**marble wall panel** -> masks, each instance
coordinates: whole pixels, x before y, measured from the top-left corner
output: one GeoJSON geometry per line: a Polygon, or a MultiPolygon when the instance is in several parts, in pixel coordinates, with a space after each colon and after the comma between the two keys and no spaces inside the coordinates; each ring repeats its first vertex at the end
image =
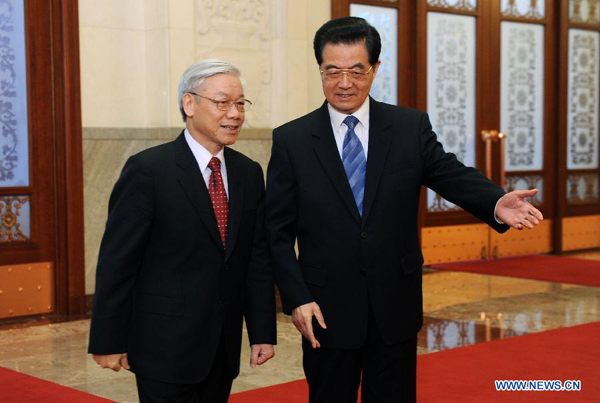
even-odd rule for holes
{"type": "Polygon", "coordinates": [[[144,101],[146,97],[145,62],[145,36],[143,31],[109,29],[102,27],[80,26],[80,43],[82,114],[83,126],[100,127],[145,127],[147,114],[144,101]]]}
{"type": "Polygon", "coordinates": [[[167,141],[168,140],[133,140],[129,139],[123,140],[116,139],[110,140],[83,140],[84,176],[84,216],[85,230],[86,294],[93,294],[95,287],[95,273],[101,239],[103,234],[108,212],[108,200],[113,187],[118,178],[127,158],[135,153],[167,141]]]}

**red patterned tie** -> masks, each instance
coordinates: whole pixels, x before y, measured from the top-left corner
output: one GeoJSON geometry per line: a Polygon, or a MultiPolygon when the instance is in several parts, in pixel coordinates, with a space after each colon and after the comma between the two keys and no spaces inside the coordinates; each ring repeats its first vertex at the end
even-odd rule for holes
{"type": "Polygon", "coordinates": [[[228,201],[221,173],[220,160],[216,157],[212,157],[208,165],[212,172],[209,179],[208,188],[209,193],[214,210],[224,249],[226,247],[228,219],[228,201]]]}

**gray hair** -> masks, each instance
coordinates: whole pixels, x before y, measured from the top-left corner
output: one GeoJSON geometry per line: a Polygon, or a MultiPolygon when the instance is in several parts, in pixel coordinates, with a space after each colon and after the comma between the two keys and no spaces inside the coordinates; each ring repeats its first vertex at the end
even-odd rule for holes
{"type": "Polygon", "coordinates": [[[216,59],[208,59],[198,61],[188,67],[181,77],[178,88],[178,94],[179,110],[185,123],[187,116],[185,113],[183,106],[182,98],[184,94],[191,91],[203,83],[206,78],[219,74],[231,74],[239,78],[241,75],[239,69],[232,64],[228,62],[216,59]]]}

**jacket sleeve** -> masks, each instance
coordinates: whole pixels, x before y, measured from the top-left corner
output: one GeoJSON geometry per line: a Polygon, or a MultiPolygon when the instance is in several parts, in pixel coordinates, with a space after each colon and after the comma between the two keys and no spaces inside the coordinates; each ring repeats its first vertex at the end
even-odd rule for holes
{"type": "Polygon", "coordinates": [[[133,288],[141,265],[151,229],[154,206],[151,175],[143,169],[134,156],[127,161],[110,197],[108,218],[101,244],[96,274],[96,284],[90,333],[89,352],[95,354],[111,354],[127,352],[127,331],[133,297],[133,288]]]}
{"type": "Polygon", "coordinates": [[[295,250],[295,245],[297,234],[298,208],[298,196],[297,183],[284,139],[284,133],[275,128],[273,135],[273,141],[271,157],[267,172],[266,225],[269,245],[272,257],[275,279],[281,295],[283,311],[289,315],[295,307],[314,301],[310,291],[305,283],[295,250]]]}
{"type": "Polygon", "coordinates": [[[454,154],[445,152],[442,145],[437,139],[436,134],[432,131],[432,127],[427,114],[423,113],[420,124],[420,145],[424,176],[423,181],[425,186],[430,188],[449,201],[459,206],[482,221],[486,223],[499,232],[506,232],[509,227],[504,224],[499,224],[495,218],[495,207],[498,200],[506,193],[503,189],[492,182],[478,170],[472,167],[467,167],[459,161],[454,154]]]}
{"type": "Polygon", "coordinates": [[[264,224],[265,214],[265,186],[262,168],[256,163],[256,172],[258,188],[258,201],[251,256],[248,272],[246,290],[245,315],[246,322],[250,344],[276,344],[275,288],[269,255],[264,224]]]}

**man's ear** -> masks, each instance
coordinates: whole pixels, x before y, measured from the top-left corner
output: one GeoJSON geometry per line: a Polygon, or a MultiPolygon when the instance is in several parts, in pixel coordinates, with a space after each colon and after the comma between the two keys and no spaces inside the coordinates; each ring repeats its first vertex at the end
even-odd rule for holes
{"type": "Polygon", "coordinates": [[[195,100],[193,95],[188,93],[184,93],[182,97],[182,105],[185,113],[188,118],[193,117],[194,113],[194,108],[195,100]]]}
{"type": "Polygon", "coordinates": [[[380,68],[381,63],[380,59],[379,61],[377,61],[373,67],[373,77],[375,77],[377,73],[379,66],[380,68]]]}

